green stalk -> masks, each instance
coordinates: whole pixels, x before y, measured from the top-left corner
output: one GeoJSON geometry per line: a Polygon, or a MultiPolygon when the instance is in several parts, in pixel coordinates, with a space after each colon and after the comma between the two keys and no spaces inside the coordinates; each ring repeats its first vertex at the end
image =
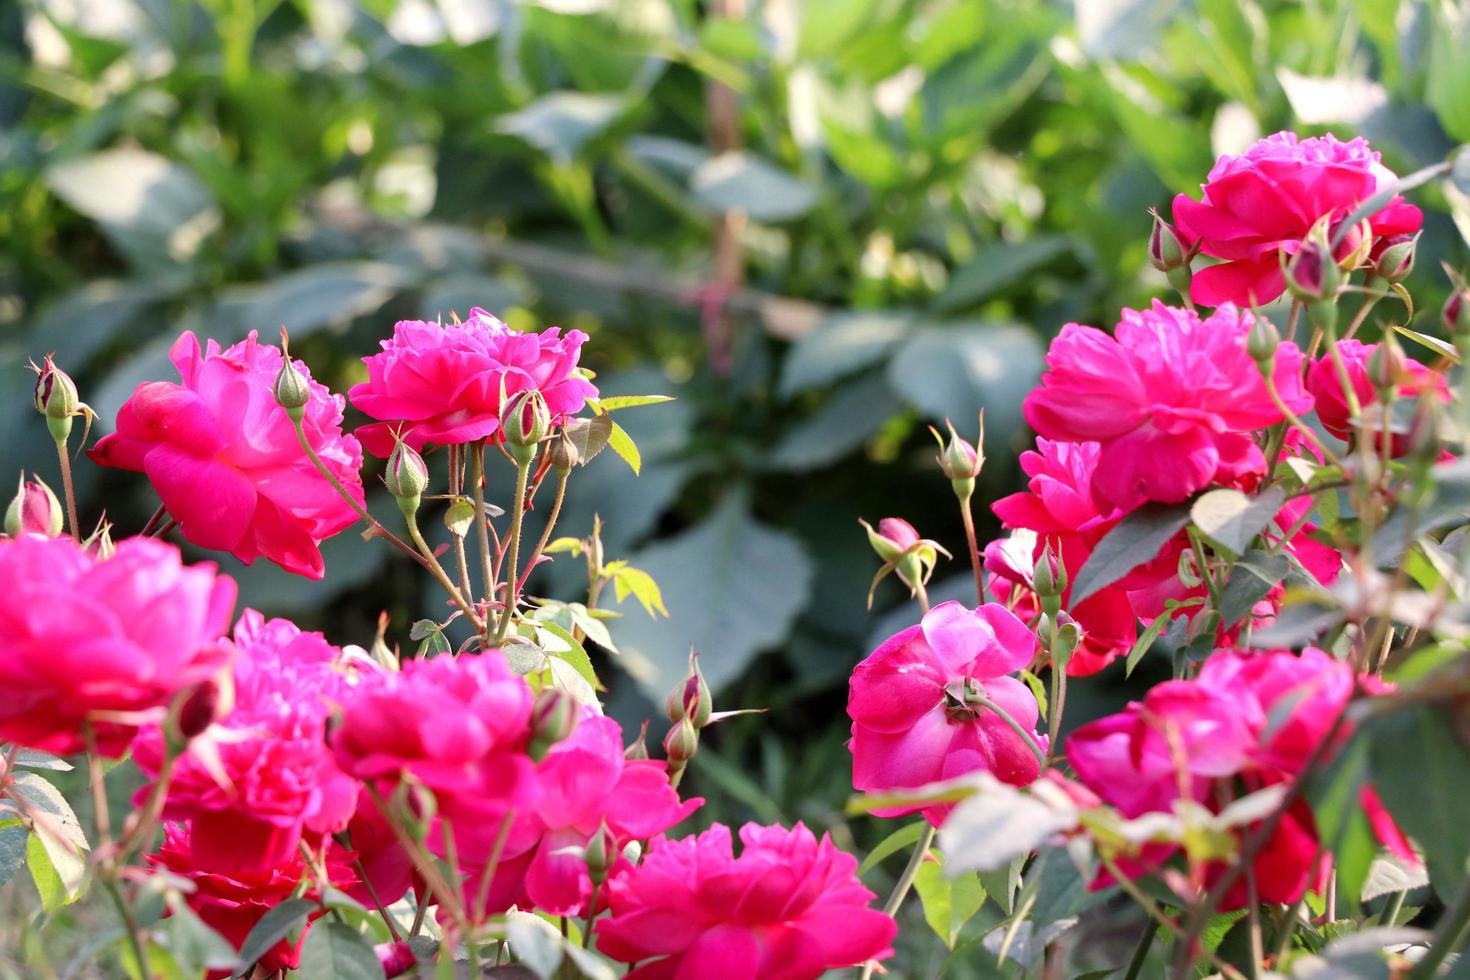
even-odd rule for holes
{"type": "MultiPolygon", "coordinates": [[[[912,886],[915,877],[933,842],[936,832],[933,825],[927,825],[916,844],[909,861],[883,907],[884,913],[894,917],[912,886]]],[[[876,965],[876,961],[868,961],[863,967],[860,980],[870,980],[876,965]]]]}
{"type": "Polygon", "coordinates": [[[523,522],[525,498],[530,468],[534,458],[534,452],[526,458],[517,460],[517,476],[513,503],[514,507],[508,545],[509,563],[507,570],[503,608],[493,641],[493,645],[499,645],[507,635],[519,596],[517,580],[520,540],[523,522]]]}

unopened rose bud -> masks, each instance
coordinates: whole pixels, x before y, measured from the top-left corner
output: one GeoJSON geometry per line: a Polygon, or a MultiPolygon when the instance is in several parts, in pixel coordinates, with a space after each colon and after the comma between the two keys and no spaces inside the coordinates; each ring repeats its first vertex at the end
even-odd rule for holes
{"type": "Polygon", "coordinates": [[[547,434],[551,423],[549,410],[544,397],[538,389],[529,389],[514,396],[506,405],[500,417],[500,427],[512,456],[521,461],[528,461],[535,456],[536,447],[547,434]]]}
{"type": "Polygon", "coordinates": [[[22,477],[18,484],[17,494],[10,503],[5,514],[4,523],[5,532],[12,537],[24,534],[34,534],[52,538],[60,536],[65,525],[61,504],[56,496],[46,484],[38,479],[27,481],[22,477]]]}
{"type": "Polygon", "coordinates": [[[581,455],[572,439],[563,431],[552,440],[550,447],[550,456],[553,467],[561,474],[569,471],[581,462],[581,455]]]}
{"type": "Polygon", "coordinates": [[[528,749],[528,753],[534,761],[540,761],[555,744],[569,737],[577,726],[580,708],[575,699],[565,691],[557,688],[545,688],[537,695],[533,704],[530,725],[532,734],[528,749]]]}
{"type": "Polygon", "coordinates": [[[950,481],[955,494],[962,503],[967,502],[973,493],[976,479],[981,473],[984,462],[983,452],[976,449],[977,445],[983,445],[984,435],[984,416],[982,411],[979,418],[979,434],[977,444],[972,444],[958,435],[952,423],[946,421],[949,437],[947,442],[935,429],[930,428],[940,446],[940,453],[937,460],[941,470],[950,481]]]}
{"type": "Polygon", "coordinates": [[[698,730],[689,719],[685,718],[676,723],[665,736],[663,747],[670,764],[681,768],[696,754],[699,740],[698,730]]]}
{"type": "Polygon", "coordinates": [[[429,485],[429,475],[424,461],[418,452],[400,439],[389,456],[383,481],[388,491],[395,499],[406,515],[411,515],[417,511],[423,493],[429,485]]]}
{"type": "Polygon", "coordinates": [[[1397,235],[1382,239],[1374,248],[1374,271],[1376,275],[1390,283],[1398,283],[1410,275],[1414,267],[1419,234],[1410,235],[1397,235]]]}
{"type": "Polygon", "coordinates": [[[688,719],[697,730],[706,726],[713,711],[712,694],[697,664],[697,655],[691,654],[690,669],[683,681],[666,697],[666,715],[671,722],[677,723],[688,719]]]}
{"type": "Polygon", "coordinates": [[[880,520],[876,531],[864,521],[859,520],[866,530],[869,542],[880,559],[886,562],[895,561],[920,541],[920,536],[913,526],[901,518],[889,517],[880,520]]]}
{"type": "Polygon", "coordinates": [[[637,736],[624,750],[624,759],[630,761],[649,760],[650,754],[647,745],[647,735],[649,723],[644,721],[637,736]]]}
{"type": "Polygon", "coordinates": [[[1058,599],[1066,588],[1066,573],[1049,544],[1042,551],[1034,567],[1033,574],[1033,587],[1040,599],[1058,599]]]}
{"type": "Polygon", "coordinates": [[[604,822],[588,840],[582,851],[590,879],[594,886],[600,885],[605,881],[616,858],[613,852],[610,836],[604,822]]]}
{"type": "Polygon", "coordinates": [[[1385,404],[1392,400],[1393,394],[1407,371],[1405,356],[1401,347],[1390,333],[1376,347],[1368,359],[1365,366],[1367,376],[1378,394],[1378,400],[1385,404]]]}
{"type": "Polygon", "coordinates": [[[46,418],[48,429],[56,442],[64,442],[70,434],[73,417],[79,412],[81,403],[75,383],[68,374],[56,366],[52,355],[48,354],[40,368],[31,365],[38,374],[33,393],[33,405],[46,418]]]}
{"type": "Polygon", "coordinates": [[[1442,321],[1447,332],[1452,336],[1470,326],[1470,287],[1457,286],[1450,294],[1442,308],[1442,321]]]}
{"type": "Polygon", "coordinates": [[[1370,261],[1375,240],[1370,222],[1365,219],[1361,221],[1339,241],[1340,235],[1345,217],[1340,217],[1330,223],[1323,238],[1324,242],[1339,242],[1336,265],[1342,271],[1352,271],[1370,261]],[[1342,251],[1344,242],[1348,247],[1346,251],[1342,251]]]}
{"type": "Polygon", "coordinates": [[[300,422],[304,417],[306,407],[310,399],[310,384],[306,376],[287,354],[274,383],[274,396],[277,403],[284,408],[293,422],[300,422]]]}
{"type": "Polygon", "coordinates": [[[375,944],[373,950],[382,968],[385,980],[392,980],[407,973],[416,967],[417,958],[412,946],[406,941],[375,944]]]}
{"type": "Polygon", "coordinates": [[[212,724],[228,715],[234,704],[233,682],[227,672],[197,685],[176,701],[169,718],[169,735],[180,745],[187,743],[204,732],[212,724]]]}
{"type": "Polygon", "coordinates": [[[1296,253],[1287,260],[1285,270],[1286,283],[1294,296],[1306,303],[1313,304],[1335,296],[1340,280],[1339,270],[1326,245],[1312,236],[1301,243],[1296,253]]]}
{"type": "Polygon", "coordinates": [[[1149,256],[1151,264],[1159,271],[1166,273],[1174,269],[1189,265],[1193,252],[1175,226],[1163,219],[1156,210],[1151,210],[1154,221],[1149,241],[1149,256]]]}
{"type": "Polygon", "coordinates": [[[1270,372],[1274,365],[1275,356],[1281,342],[1280,334],[1272,321],[1264,315],[1255,315],[1247,338],[1246,351],[1263,372],[1270,372]]]}

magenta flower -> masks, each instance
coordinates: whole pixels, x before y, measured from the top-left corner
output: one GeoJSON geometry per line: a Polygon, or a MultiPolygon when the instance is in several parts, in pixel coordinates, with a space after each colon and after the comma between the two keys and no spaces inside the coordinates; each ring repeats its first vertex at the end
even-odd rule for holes
{"type": "Polygon", "coordinates": [[[178,692],[206,681],[227,667],[234,650],[219,639],[229,623],[237,591],[233,580],[217,575],[213,564],[183,565],[177,547],[155,540],[132,537],[119,543],[113,556],[102,561],[70,539],[27,536],[0,539],[0,739],[64,755],[84,749],[83,721],[92,721],[101,753],[111,757],[121,756],[138,725],[158,720],[178,692]]]}
{"type": "Polygon", "coordinates": [[[1131,648],[1137,637],[1137,622],[1124,582],[1100,590],[1074,606],[1070,601],[1071,584],[1099,541],[1114,527],[1123,514],[1114,508],[1102,513],[1092,499],[1091,487],[1101,450],[1097,442],[1075,443],[1037,439],[1037,450],[1021,453],[1020,465],[1029,478],[1027,490],[997,500],[991,508],[1006,528],[1034,532],[1034,539],[1018,536],[992,543],[985,548],[985,567],[991,572],[990,591],[1029,621],[1040,611],[1032,580],[1034,567],[1046,547],[1065,571],[1068,584],[1061,595],[1061,605],[1083,629],[1083,640],[1066,667],[1069,676],[1084,676],[1098,672],[1131,648]]]}
{"type": "MultiPolygon", "coordinates": [[[[670,785],[664,761],[624,760],[621,727],[613,720],[587,710],[571,736],[555,744],[537,767],[540,798],[526,817],[540,838],[520,856],[502,852],[485,912],[501,912],[513,902],[523,908],[533,907],[549,915],[584,916],[593,888],[581,850],[602,827],[607,852],[615,867],[627,865],[620,857],[621,849],[631,841],[646,840],[671,829],[703,804],[702,798],[682,801],[670,785]]],[[[485,865],[492,848],[497,827],[486,829],[460,856],[465,865],[485,865]]],[[[467,895],[477,895],[481,877],[477,872],[466,887],[467,895]]]]}
{"type": "MultiPolygon", "coordinates": [[[[483,845],[486,855],[508,812],[529,813],[539,795],[534,766],[526,751],[530,738],[531,691],[523,680],[512,673],[500,651],[492,650],[477,655],[405,661],[401,673],[369,674],[342,695],[342,720],[329,739],[341,770],[371,785],[386,801],[405,776],[433,793],[438,807],[425,844],[439,856],[447,856],[440,820],[449,819],[460,853],[477,853],[483,845]]],[[[503,852],[510,855],[524,853],[536,840],[535,829],[517,821],[503,852]]]]}
{"type": "MultiPolygon", "coordinates": [[[[317,633],[304,633],[285,619],[264,620],[260,613],[246,609],[235,629],[234,706],[218,725],[196,738],[175,765],[164,810],[165,817],[191,820],[191,847],[197,857],[218,871],[271,867],[296,852],[305,832],[314,845],[322,836],[344,830],[357,802],[358,784],[340,770],[326,742],[326,726],[332,707],[347,688],[339,650],[317,633]]],[[[133,746],[134,759],[145,773],[156,778],[166,753],[165,736],[159,725],[141,730],[133,746]]],[[[139,789],[134,803],[141,806],[152,788],[151,783],[139,789]]]]}
{"type": "MultiPolygon", "coordinates": [[[[1339,439],[1348,440],[1355,434],[1345,390],[1330,353],[1326,353],[1311,364],[1306,377],[1307,389],[1314,398],[1317,414],[1324,428],[1339,439]]],[[[1381,406],[1374,407],[1377,395],[1367,364],[1379,348],[1378,344],[1364,344],[1354,339],[1338,341],[1337,350],[1359,406],[1372,412],[1381,410],[1381,406]]],[[[1403,358],[1400,382],[1396,387],[1396,397],[1403,399],[1412,399],[1428,395],[1447,403],[1451,397],[1444,376],[1414,359],[1403,358]]],[[[1390,432],[1390,451],[1395,458],[1409,452],[1411,436],[1405,432],[1390,432]]],[[[1375,447],[1380,443],[1382,435],[1375,431],[1373,437],[1375,447]]],[[[1381,428],[1381,424],[1368,423],[1373,429],[1381,428]]]]}
{"type": "MultiPolygon", "coordinates": [[[[1285,288],[1280,256],[1293,254],[1319,218],[1342,219],[1395,178],[1363,138],[1342,142],[1331,135],[1301,139],[1293,132],[1280,132],[1260,140],[1240,156],[1222,156],[1211,170],[1199,202],[1181,194],[1173,201],[1173,216],[1182,235],[1207,255],[1226,260],[1220,264],[1195,270],[1190,290],[1193,301],[1206,306],[1261,306],[1277,298],[1285,288]]],[[[1396,196],[1368,220],[1373,237],[1413,233],[1423,223],[1421,211],[1396,196]]],[[[1361,232],[1353,228],[1340,245],[1338,259],[1350,254],[1361,244],[1361,232]]]]}
{"type": "MultiPolygon", "coordinates": [[[[356,512],[333,488],[303,452],[287,412],[275,402],[274,383],[284,361],[279,348],[258,344],[255,333],[224,351],[211,339],[203,352],[193,332],[184,332],[169,354],[182,381],[140,383],[118,414],[116,431],[100,440],[89,453],[98,464],[145,473],[185,538],[200,547],[230,552],[248,565],[261,555],[294,573],[319,580],[325,572],[319,544],[357,521],[356,512]]],[[[361,449],[356,439],[341,430],[344,400],[313,381],[303,423],[308,442],[339,482],[361,503],[361,449]]],[[[294,364],[309,379],[304,363],[294,364]]]]}
{"type": "MultiPolygon", "coordinates": [[[[1251,434],[1282,419],[1245,344],[1254,317],[1227,304],[1203,322],[1192,312],[1156,303],[1145,311],[1124,310],[1113,337],[1092,327],[1068,323],[1053,342],[1047,356],[1049,370],[1023,403],[1027,421],[1042,438],[1101,444],[1090,490],[1099,511],[1130,510],[1146,501],[1179,502],[1213,482],[1252,484],[1265,469],[1265,461],[1251,434]]],[[[1276,353],[1274,380],[1283,401],[1296,412],[1305,412],[1312,403],[1299,384],[1302,355],[1293,343],[1285,342],[1276,353]]]]}
{"type": "Polygon", "coordinates": [[[897,926],[890,916],[869,907],[875,896],[857,880],[857,859],[835,847],[826,835],[819,841],[800,823],[790,830],[747,824],[739,831],[744,853],[735,858],[729,827],[718,824],[697,836],[675,841],[655,839],[643,862],[608,881],[607,890],[612,914],[596,922],[597,949],[614,960],[631,963],[649,960],[627,974],[628,980],[718,980],[735,977],[759,977],[765,980],[815,980],[827,970],[853,966],[890,955],[897,926]]]}
{"type": "MultiPolygon", "coordinates": [[[[971,611],[956,601],[935,606],[918,625],[895,634],[855,668],[850,681],[848,712],[853,721],[849,746],[853,756],[854,785],[857,790],[875,792],[909,789],[983,769],[1014,785],[1027,785],[1039,776],[1041,765],[1023,739],[997,714],[973,700],[977,694],[1001,706],[1022,728],[1033,732],[1040,718],[1036,698],[1024,683],[1008,675],[1029,665],[1036,647],[1035,636],[1013,614],[997,604],[987,604],[971,611]]],[[[948,811],[947,805],[925,809],[925,817],[937,825],[948,811]]],[[[921,807],[904,807],[880,812],[888,817],[911,812],[921,807]]]]}
{"type": "Polygon", "coordinates": [[[581,348],[588,338],[582,331],[551,328],[538,333],[518,333],[477,307],[464,322],[444,325],[423,321],[402,321],[395,325],[393,337],[382,342],[383,352],[364,358],[369,377],[348,392],[353,406],[379,421],[356,430],[368,452],[385,459],[393,450],[395,430],[416,451],[428,444],[447,445],[469,443],[497,435],[502,394],[509,398],[524,390],[540,389],[554,424],[579,411],[598,390],[576,370],[581,348]]]}

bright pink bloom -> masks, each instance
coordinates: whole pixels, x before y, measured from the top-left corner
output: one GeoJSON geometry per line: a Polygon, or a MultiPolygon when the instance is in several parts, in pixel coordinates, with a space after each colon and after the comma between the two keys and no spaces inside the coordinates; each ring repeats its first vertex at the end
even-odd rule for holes
{"type": "MultiPolygon", "coordinates": [[[[295,853],[304,832],[316,839],[345,828],[357,802],[358,783],[339,769],[325,739],[329,714],[346,689],[339,650],[317,633],[304,633],[284,619],[264,620],[260,613],[246,609],[235,629],[234,707],[221,722],[194,740],[175,766],[164,813],[169,818],[190,820],[194,856],[216,870],[272,867],[295,853]]],[[[167,749],[161,727],[143,729],[134,743],[134,758],[145,773],[156,777],[167,749]]],[[[151,784],[140,788],[134,802],[140,806],[151,790],[151,784]]]]}
{"type": "MultiPolygon", "coordinates": [[[[294,851],[277,865],[252,869],[217,869],[194,850],[188,825],[171,823],[165,827],[165,841],[158,852],[147,857],[150,864],[189,879],[196,889],[186,895],[187,905],[239,952],[251,930],[268,911],[292,896],[310,872],[303,855],[294,851]]],[[[258,963],[267,972],[295,969],[299,964],[301,948],[310,927],[309,923],[293,941],[284,938],[262,956],[258,963]]],[[[329,842],[324,863],[332,887],[346,888],[356,880],[352,870],[355,854],[329,842]]],[[[222,970],[209,973],[210,978],[230,977],[231,972],[222,970]]],[[[322,882],[314,882],[307,895],[316,895],[322,882]]],[[[307,923],[324,912],[312,912],[307,923]]]]}
{"type": "Polygon", "coordinates": [[[1203,664],[1196,685],[1216,691],[1233,702],[1240,719],[1250,732],[1248,753],[1253,766],[1285,775],[1297,776],[1331,729],[1353,694],[1353,673],[1348,664],[1316,648],[1306,648],[1299,656],[1289,651],[1218,651],[1203,664]],[[1279,705],[1289,712],[1283,719],[1271,717],[1279,705]]]}
{"type": "Polygon", "coordinates": [[[399,843],[397,837],[367,791],[363,787],[347,829],[348,839],[360,862],[365,880],[345,889],[349,895],[368,907],[374,906],[374,897],[386,907],[399,900],[413,887],[421,886],[412,860],[399,843]]]}
{"type": "MultiPolygon", "coordinates": [[[[1346,441],[1354,434],[1350,408],[1332,356],[1328,352],[1313,363],[1307,373],[1306,386],[1314,398],[1318,417],[1329,433],[1346,441]]],[[[1368,372],[1368,362],[1379,346],[1350,339],[1337,342],[1337,349],[1359,406],[1369,412],[1378,411],[1375,388],[1368,372]]],[[[1406,376],[1396,390],[1399,399],[1415,399],[1429,394],[1447,403],[1450,397],[1445,377],[1414,359],[1404,358],[1406,376]]],[[[1406,432],[1392,432],[1390,446],[1393,457],[1402,456],[1410,450],[1411,436],[1406,432]]],[[[1382,435],[1374,433],[1374,445],[1378,445],[1382,435]]]]}
{"type": "MultiPolygon", "coordinates": [[[[499,650],[474,655],[406,661],[400,673],[370,674],[343,695],[342,721],[329,738],[342,771],[371,784],[386,802],[405,775],[434,794],[437,806],[426,844],[443,858],[446,849],[439,821],[449,819],[460,854],[488,853],[508,811],[529,812],[539,795],[534,766],[526,751],[530,736],[531,693],[525,681],[513,674],[499,650]]],[[[524,852],[534,839],[534,828],[523,828],[518,821],[505,846],[509,855],[524,852]]]]}
{"type": "MultiPolygon", "coordinates": [[[[284,361],[279,348],[258,344],[255,333],[223,352],[212,339],[202,353],[195,334],[185,331],[169,353],[182,382],[145,382],[120,409],[115,432],[101,439],[89,453],[98,464],[145,473],[185,538],[200,547],[228,551],[248,565],[261,555],[293,573],[320,580],[324,570],[319,544],[357,521],[355,510],[343,500],[302,451],[290,418],[274,399],[274,383],[284,361]]],[[[303,423],[307,440],[329,470],[361,505],[361,449],[356,439],[341,430],[344,400],[313,381],[303,423]]],[[[306,366],[297,360],[296,367],[310,378],[306,366]]]]}
{"type": "Polygon", "coordinates": [[[207,563],[185,567],[174,545],[136,537],[119,542],[113,557],[100,561],[70,538],[27,536],[0,539],[0,740],[68,755],[84,749],[83,721],[92,720],[100,752],[113,758],[122,754],[138,725],[156,720],[179,692],[206,681],[228,666],[233,649],[219,639],[229,623],[236,595],[235,583],[207,563]]]}
{"type": "MultiPolygon", "coordinates": [[[[523,908],[533,907],[547,914],[582,916],[593,889],[586,865],[579,851],[600,828],[604,827],[608,854],[620,865],[626,865],[618,856],[627,842],[649,839],[672,828],[704,803],[701,798],[682,801],[670,785],[664,761],[624,759],[622,731],[613,719],[586,712],[571,737],[555,744],[537,767],[540,798],[527,818],[535,827],[540,839],[522,855],[502,853],[486,912],[500,912],[513,901],[523,908]]],[[[460,853],[461,862],[471,866],[484,865],[493,846],[493,833],[479,850],[460,853]]],[[[478,895],[479,874],[474,875],[465,892],[478,895]]]]}
{"type": "Polygon", "coordinates": [[[596,922],[597,950],[620,962],[649,961],[627,974],[628,980],[718,980],[758,976],[764,980],[814,980],[829,971],[889,956],[897,927],[892,917],[869,907],[875,896],[857,880],[857,859],[835,847],[826,835],[819,841],[800,823],[790,830],[747,824],[739,831],[744,852],[736,859],[729,828],[718,824],[697,836],[675,841],[655,839],[642,864],[611,879],[607,886],[612,915],[596,922]]]}
{"type": "MultiPolygon", "coordinates": [[[[1227,260],[1218,265],[1196,269],[1191,286],[1191,299],[1207,307],[1231,303],[1242,306],[1265,305],[1281,294],[1285,287],[1280,256],[1293,254],[1319,218],[1342,219],[1395,178],[1363,138],[1342,142],[1331,135],[1300,139],[1292,132],[1280,132],[1259,141],[1240,156],[1222,156],[1211,170],[1200,201],[1179,194],[1173,202],[1173,216],[1182,235],[1191,242],[1197,241],[1203,254],[1227,260]]],[[[1422,213],[1396,196],[1369,219],[1374,237],[1412,233],[1421,226],[1422,213]]],[[[1353,251],[1362,240],[1355,228],[1341,245],[1339,259],[1353,251]]]]}
{"type": "MultiPolygon", "coordinates": [[[[1098,511],[1130,510],[1146,501],[1179,502],[1215,481],[1233,484],[1265,469],[1265,461],[1250,433],[1282,420],[1256,365],[1244,349],[1253,315],[1226,304],[1203,322],[1193,312],[1156,303],[1145,311],[1124,310],[1113,337],[1093,327],[1068,324],[1053,342],[1047,356],[1049,370],[1023,403],[1026,421],[1043,438],[1101,444],[1090,487],[1098,511]]],[[[1278,350],[1273,379],[1284,401],[1298,413],[1312,404],[1298,383],[1302,353],[1287,341],[1278,350]]]]}
{"type": "Polygon", "coordinates": [[[588,338],[582,331],[551,328],[538,333],[517,333],[486,311],[476,308],[464,322],[444,325],[423,321],[402,321],[396,324],[393,337],[382,342],[383,352],[364,358],[370,379],[353,387],[348,396],[355,407],[380,421],[356,431],[370,453],[385,458],[392,452],[396,430],[411,447],[420,451],[425,444],[450,445],[469,443],[494,436],[498,431],[502,392],[507,398],[527,389],[541,390],[554,423],[580,411],[588,397],[596,396],[598,390],[576,370],[581,348],[588,338]]]}
{"type": "MultiPolygon", "coordinates": [[[[955,601],[935,606],[920,623],[891,637],[853,670],[847,711],[853,721],[851,742],[855,789],[876,792],[906,789],[984,769],[1012,785],[1028,785],[1040,775],[1041,766],[1022,738],[998,714],[965,699],[974,691],[1004,708],[1026,731],[1034,731],[1040,718],[1037,700],[1026,684],[1008,675],[1029,665],[1035,652],[1035,636],[1011,612],[994,603],[971,610],[955,601]]],[[[925,809],[925,817],[937,825],[951,807],[939,806],[925,809]]],[[[891,817],[920,808],[908,807],[880,812],[891,817]]]]}
{"type": "Polygon", "coordinates": [[[1037,439],[1037,450],[1024,452],[1020,458],[1021,467],[1029,478],[1028,489],[997,501],[991,508],[1006,528],[1030,530],[1037,536],[1033,547],[1022,537],[993,543],[985,549],[985,565],[991,572],[991,590],[1014,595],[1014,607],[1028,620],[1039,611],[1032,581],[1034,567],[1043,549],[1049,547],[1065,571],[1068,583],[1060,603],[1084,631],[1084,640],[1066,667],[1070,676],[1095,674],[1132,647],[1137,635],[1137,619],[1122,585],[1109,586],[1075,605],[1070,604],[1071,584],[1099,541],[1114,527],[1123,514],[1113,508],[1101,513],[1092,498],[1091,487],[1100,454],[1097,442],[1074,443],[1037,439]]]}

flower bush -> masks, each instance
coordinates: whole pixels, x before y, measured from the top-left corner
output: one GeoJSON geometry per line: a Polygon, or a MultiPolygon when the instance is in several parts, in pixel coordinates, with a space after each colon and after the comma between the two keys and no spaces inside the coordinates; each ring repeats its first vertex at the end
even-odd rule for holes
{"type": "Polygon", "coordinates": [[[605,637],[604,586],[666,614],[657,581],[605,553],[598,522],[588,538],[555,537],[569,479],[607,446],[638,470],[639,451],[611,414],[667,400],[657,396],[603,397],[579,362],[582,332],[519,333],[478,308],[462,323],[399,322],[348,399],[375,421],[347,434],[343,403],[286,350],[250,338],[224,351],[185,332],[171,352],[182,381],[140,384],[91,459],[146,474],[162,506],[138,534],[80,524],[71,468],[74,417],[91,415],[72,380],[48,357],[34,399],[56,444],[63,496],[23,477],[0,544],[0,813],[46,901],[57,907],[95,884],[114,907],[119,929],[95,951],[131,975],[383,977],[420,973],[814,980],[831,969],[886,970],[911,891],[945,946],[981,914],[992,924],[973,946],[1027,976],[1440,976],[1470,930],[1470,853],[1462,829],[1466,680],[1464,407],[1452,369],[1470,350],[1461,280],[1441,316],[1448,342],[1407,327],[1413,299],[1399,282],[1420,216],[1367,145],[1283,133],[1215,166],[1201,202],[1175,201],[1177,228],[1157,219],[1150,251],[1182,303],[1122,311],[1113,332],[1068,323],[1024,412],[1039,439],[1020,459],[1028,489],[990,503],[1011,537],[980,547],[972,513],[985,445],[949,427],[936,462],[959,508],[976,601],[929,603],[930,574],[948,550],[899,517],[863,525],[880,564],[872,589],[894,574],[918,605],[917,622],[881,642],[849,675],[853,812],[903,822],[859,864],[846,829],[747,824],[691,829],[704,801],[680,792],[708,728],[744,711],[718,710],[696,655],[667,700],[661,760],[605,713],[587,639],[605,637]],[[209,563],[185,564],[167,535],[313,579],[326,574],[320,543],[358,523],[377,546],[398,549],[442,595],[433,615],[410,624],[406,650],[386,613],[370,650],[348,647],[246,608],[228,635],[236,588],[209,563]],[[1120,710],[1078,725],[1067,715],[1068,689],[1147,662],[1162,677],[1120,710]],[[565,604],[526,594],[528,572],[557,556],[587,559],[587,600],[565,604]],[[52,753],[79,757],[93,793],[91,835],[41,772],[69,767],[52,753]],[[108,814],[104,761],[128,754],[146,779],[118,828],[108,814]],[[397,515],[387,522],[367,509],[359,441],[376,457],[397,515]],[[910,858],[883,902],[861,877],[907,849],[910,858]],[[441,510],[448,544],[432,546],[419,521],[441,510]],[[540,533],[526,534],[525,513],[546,506],[540,533]],[[1088,937],[1123,933],[1124,949],[1088,937]]]}

